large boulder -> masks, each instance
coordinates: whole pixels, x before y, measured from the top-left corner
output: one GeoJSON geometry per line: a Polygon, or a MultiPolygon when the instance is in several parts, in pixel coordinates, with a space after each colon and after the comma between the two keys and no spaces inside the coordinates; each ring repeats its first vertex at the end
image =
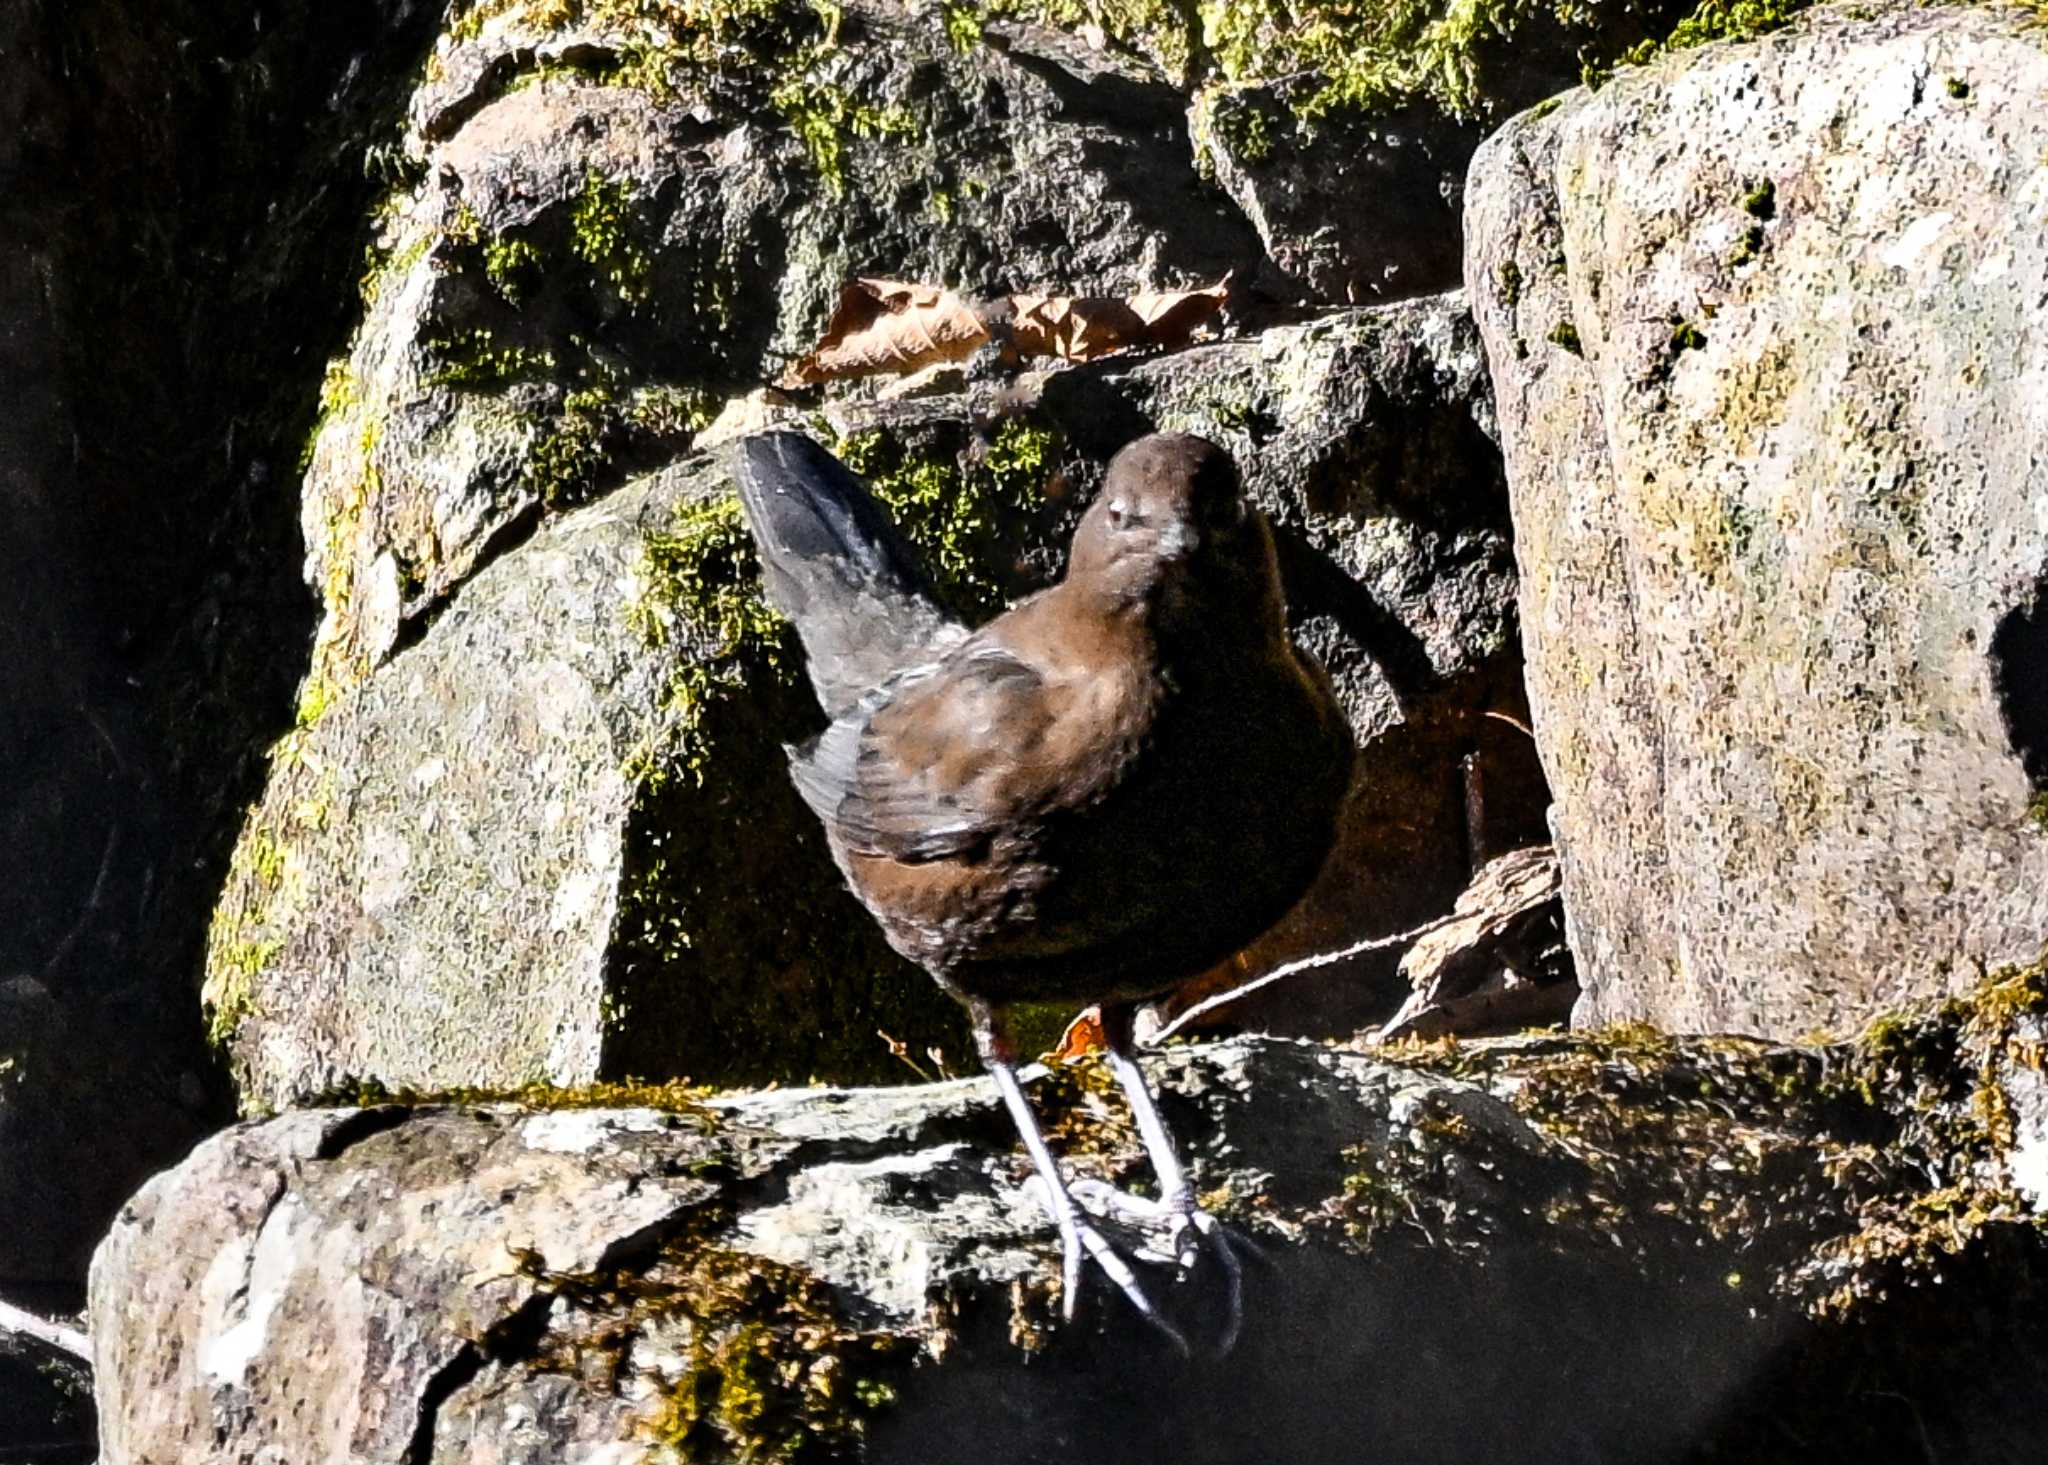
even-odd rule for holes
{"type": "Polygon", "coordinates": [[[586,501],[686,444],[722,396],[772,378],[813,343],[846,282],[871,274],[938,281],[979,296],[1033,287],[1100,294],[1208,283],[1260,256],[1256,235],[1221,199],[1198,190],[1178,94],[1150,69],[1035,29],[1000,44],[955,45],[937,13],[878,3],[833,6],[635,7],[484,0],[453,20],[426,67],[395,148],[398,179],[380,210],[357,342],[331,369],[301,498],[310,579],[324,599],[317,655],[301,701],[309,718],[393,654],[484,559],[548,513],[586,501]]]}
{"type": "Polygon", "coordinates": [[[2035,951],[2048,931],[2048,486],[2039,469],[2048,452],[2048,236],[2039,225],[2048,189],[2048,52],[2020,9],[1886,5],[1821,10],[1770,39],[1677,53],[1511,122],[1475,158],[1468,197],[1467,279],[1494,373],[1514,511],[1530,697],[1551,786],[1585,1021],[1642,1018],[1683,1031],[1851,1029],[1902,991],[1952,991],[1985,966],[2035,951]]]}
{"type": "MultiPolygon", "coordinates": [[[[1903,1016],[1856,1045],[1817,1051],[1714,1039],[1681,1044],[1640,1032],[1367,1053],[1250,1038],[1148,1058],[1207,1200],[1255,1236],[1263,1257],[1244,1277],[1245,1333],[1228,1356],[1180,1360],[1092,1273],[1078,1325],[1057,1321],[1057,1247],[991,1084],[978,1079],[896,1090],[801,1090],[709,1100],[685,1090],[604,1090],[301,1112],[225,1131],[137,1196],[96,1255],[91,1310],[104,1465],[194,1459],[391,1462],[516,1461],[1071,1459],[1193,1460],[1356,1461],[1360,1449],[1412,1461],[1777,1458],[1788,1436],[1813,1461],[2021,1460],[2039,1447],[2048,1338],[2024,1280],[2043,1258],[2041,976],[2011,975],[1965,1004],[1903,1016]]],[[[1142,1173],[1141,1150],[1106,1072],[1093,1063],[1053,1070],[1034,1099],[1078,1170],[1123,1184],[1142,1173]]],[[[1223,1327],[1227,1288],[1208,1268],[1183,1281],[1146,1266],[1147,1286],[1205,1349],[1223,1327]]]]}

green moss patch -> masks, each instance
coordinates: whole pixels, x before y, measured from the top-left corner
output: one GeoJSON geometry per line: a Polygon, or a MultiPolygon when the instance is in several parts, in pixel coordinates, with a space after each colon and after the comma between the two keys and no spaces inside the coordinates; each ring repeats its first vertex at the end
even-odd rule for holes
{"type": "Polygon", "coordinates": [[[1355,1172],[1329,1217],[1354,1243],[1373,1247],[1398,1238],[1462,1250],[1516,1241],[1707,1284],[1727,1274],[1788,1300],[1816,1320],[1846,1321],[1905,1290],[1927,1286],[2002,1232],[2048,1241],[2048,1229],[2013,1190],[2004,1160],[2014,1140],[2001,1077],[2015,1063],[2039,1070],[2045,1056],[2028,1020],[2048,1011],[2048,963],[1994,974],[1966,998],[1920,1005],[1879,1019],[1855,1042],[1805,1050],[1740,1039],[1675,1040],[1645,1027],[1624,1027],[1510,1046],[1396,1045],[1387,1056],[1465,1078],[1499,1095],[1556,1147],[1540,1160],[1509,1152],[1453,1111],[1423,1116],[1410,1143],[1354,1151],[1355,1172]],[[1518,1179],[1496,1206],[1474,1203],[1469,1177],[1494,1165],[1518,1179]],[[1774,1258],[1768,1274],[1757,1275],[1755,1257],[1774,1258]]]}
{"type": "Polygon", "coordinates": [[[680,1234],[664,1242],[650,1262],[596,1273],[553,1273],[531,1252],[517,1254],[522,1270],[557,1304],[530,1365],[592,1381],[617,1380],[634,1366],[655,1390],[640,1430],[654,1459],[770,1465],[859,1460],[869,1423],[892,1405],[915,1352],[912,1338],[852,1322],[825,1284],[803,1270],[725,1247],[714,1238],[726,1217],[714,1208],[692,1216],[680,1234]]]}
{"type": "MultiPolygon", "coordinates": [[[[1811,7],[1815,0],[1702,0],[1701,4],[1660,39],[1643,41],[1620,55],[1614,63],[1619,66],[1641,66],[1668,52],[1685,50],[1716,41],[1750,39],[1780,29],[1801,12],[1811,7]]],[[[1611,75],[1612,68],[1589,64],[1588,80],[1596,83],[1611,75]]]]}
{"type": "Polygon", "coordinates": [[[540,1081],[504,1086],[460,1086],[424,1090],[405,1086],[392,1086],[374,1078],[344,1081],[300,1103],[309,1108],[396,1106],[402,1108],[512,1106],[535,1112],[647,1108],[698,1118],[707,1132],[718,1127],[718,1114],[703,1103],[715,1090],[681,1081],[654,1082],[635,1080],[562,1086],[540,1081]]]}

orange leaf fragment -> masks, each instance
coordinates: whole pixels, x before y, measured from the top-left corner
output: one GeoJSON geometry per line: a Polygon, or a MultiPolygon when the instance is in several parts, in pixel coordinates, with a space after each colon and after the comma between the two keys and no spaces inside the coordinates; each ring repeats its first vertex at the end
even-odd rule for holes
{"type": "Polygon", "coordinates": [[[1090,1006],[1078,1014],[1066,1027],[1051,1053],[1046,1056],[1053,1061],[1067,1061],[1082,1057],[1091,1052],[1105,1050],[1107,1045],[1099,1006],[1090,1006]]]}

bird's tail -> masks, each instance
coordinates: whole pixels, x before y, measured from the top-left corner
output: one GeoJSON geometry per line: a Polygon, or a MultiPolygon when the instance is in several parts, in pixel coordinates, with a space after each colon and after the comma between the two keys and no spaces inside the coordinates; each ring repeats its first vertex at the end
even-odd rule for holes
{"type": "Polygon", "coordinates": [[[811,678],[825,712],[835,719],[851,709],[865,693],[962,632],[939,608],[913,550],[860,480],[818,444],[799,434],[779,431],[752,436],[741,443],[734,476],[758,549],[769,602],[794,622],[804,644],[811,678]]]}

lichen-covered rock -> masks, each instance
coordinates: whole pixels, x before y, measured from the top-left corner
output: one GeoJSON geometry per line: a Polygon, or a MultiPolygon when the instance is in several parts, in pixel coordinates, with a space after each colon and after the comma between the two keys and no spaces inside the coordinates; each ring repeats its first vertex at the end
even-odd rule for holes
{"type": "Polygon", "coordinates": [[[1514,507],[1531,702],[1551,786],[1585,1020],[1641,1017],[1678,1029],[1794,1034],[1852,1027],[1904,991],[1951,991],[1983,966],[2033,952],[2048,931],[2048,643],[2041,631],[2048,580],[2048,335],[2039,306],[2048,288],[2047,51],[2020,9],[1889,6],[1828,9],[1767,40],[1678,53],[1504,128],[1475,160],[1468,200],[1468,281],[1494,373],[1514,507]]]}
{"type": "Polygon", "coordinates": [[[1277,273],[1310,299],[1355,302],[1404,298],[1441,289],[1459,279],[1462,237],[1458,226],[1464,171],[1484,129],[1423,107],[1368,116],[1346,113],[1309,126],[1298,123],[1289,107],[1289,88],[1269,84],[1212,87],[1196,98],[1190,127],[1217,181],[1256,228],[1277,273]]]}
{"type": "Polygon", "coordinates": [[[671,653],[649,648],[628,621],[643,524],[712,490],[703,471],[657,476],[547,530],[477,578],[421,645],[278,746],[264,799],[252,813],[213,924],[206,991],[216,1037],[233,1057],[247,1103],[274,1107],[352,1076],[392,1083],[588,1081],[598,1073],[604,962],[616,915],[635,754],[657,739],[671,653]]]}
{"type": "Polygon", "coordinates": [[[309,717],[387,658],[503,538],[539,515],[584,501],[686,444],[720,396],[770,378],[813,343],[845,281],[865,273],[941,281],[974,294],[1038,287],[1110,295],[1210,281],[1260,256],[1256,236],[1221,200],[1198,190],[1179,95],[1150,70],[1037,29],[956,46],[939,14],[892,5],[626,4],[613,0],[479,0],[458,10],[413,98],[365,287],[366,318],[348,357],[331,370],[302,495],[309,579],[322,593],[325,619],[304,700],[309,717]]]}
{"type": "MultiPolygon", "coordinates": [[[[1033,20],[1072,31],[1109,52],[1128,50],[1149,59],[1189,92],[1191,132],[1201,168],[1253,225],[1267,254],[1266,282],[1281,292],[1324,303],[1360,303],[1441,291],[1456,284],[1460,254],[1460,196],[1465,165],[1489,125],[1666,36],[1693,6],[1691,0],[1589,6],[1557,0],[1476,0],[1472,3],[1357,4],[1347,0],[1124,0],[1108,5],[1069,0],[971,0],[957,9],[1033,20]]],[[[1800,2],[1740,8],[1743,23],[1756,24],[1800,2]]],[[[1737,23],[1722,0],[1705,0],[1699,9],[1721,25],[1737,23]]]]}
{"type": "MultiPolygon", "coordinates": [[[[1963,1004],[1901,1016],[1856,1045],[1821,1051],[1721,1040],[1680,1043],[1640,1031],[1364,1053],[1248,1038],[1149,1057],[1207,1200],[1257,1236],[1264,1260],[1245,1275],[1245,1335],[1228,1357],[1180,1361],[1092,1276],[1079,1325],[1057,1322],[1057,1247],[991,1084],[975,1079],[900,1090],[798,1090],[706,1101],[684,1090],[604,1091],[302,1112],[224,1132],[135,1197],[94,1261],[92,1324],[106,1465],[198,1458],[404,1462],[868,1459],[1065,1458],[1080,1438],[1109,1457],[1145,1460],[1351,1462],[1361,1439],[1403,1461],[1769,1458],[1788,1433],[1817,1462],[2023,1459],[2038,1442],[2048,1331],[2021,1282],[2045,1255],[2038,1185],[2042,979],[2011,974],[1963,1004]]],[[[1040,1080],[1035,1101],[1078,1170],[1127,1184],[1143,1163],[1107,1072],[1085,1063],[1040,1080]]],[[[1161,1303],[1201,1340],[1223,1324],[1221,1279],[1144,1270],[1161,1303]]]]}

